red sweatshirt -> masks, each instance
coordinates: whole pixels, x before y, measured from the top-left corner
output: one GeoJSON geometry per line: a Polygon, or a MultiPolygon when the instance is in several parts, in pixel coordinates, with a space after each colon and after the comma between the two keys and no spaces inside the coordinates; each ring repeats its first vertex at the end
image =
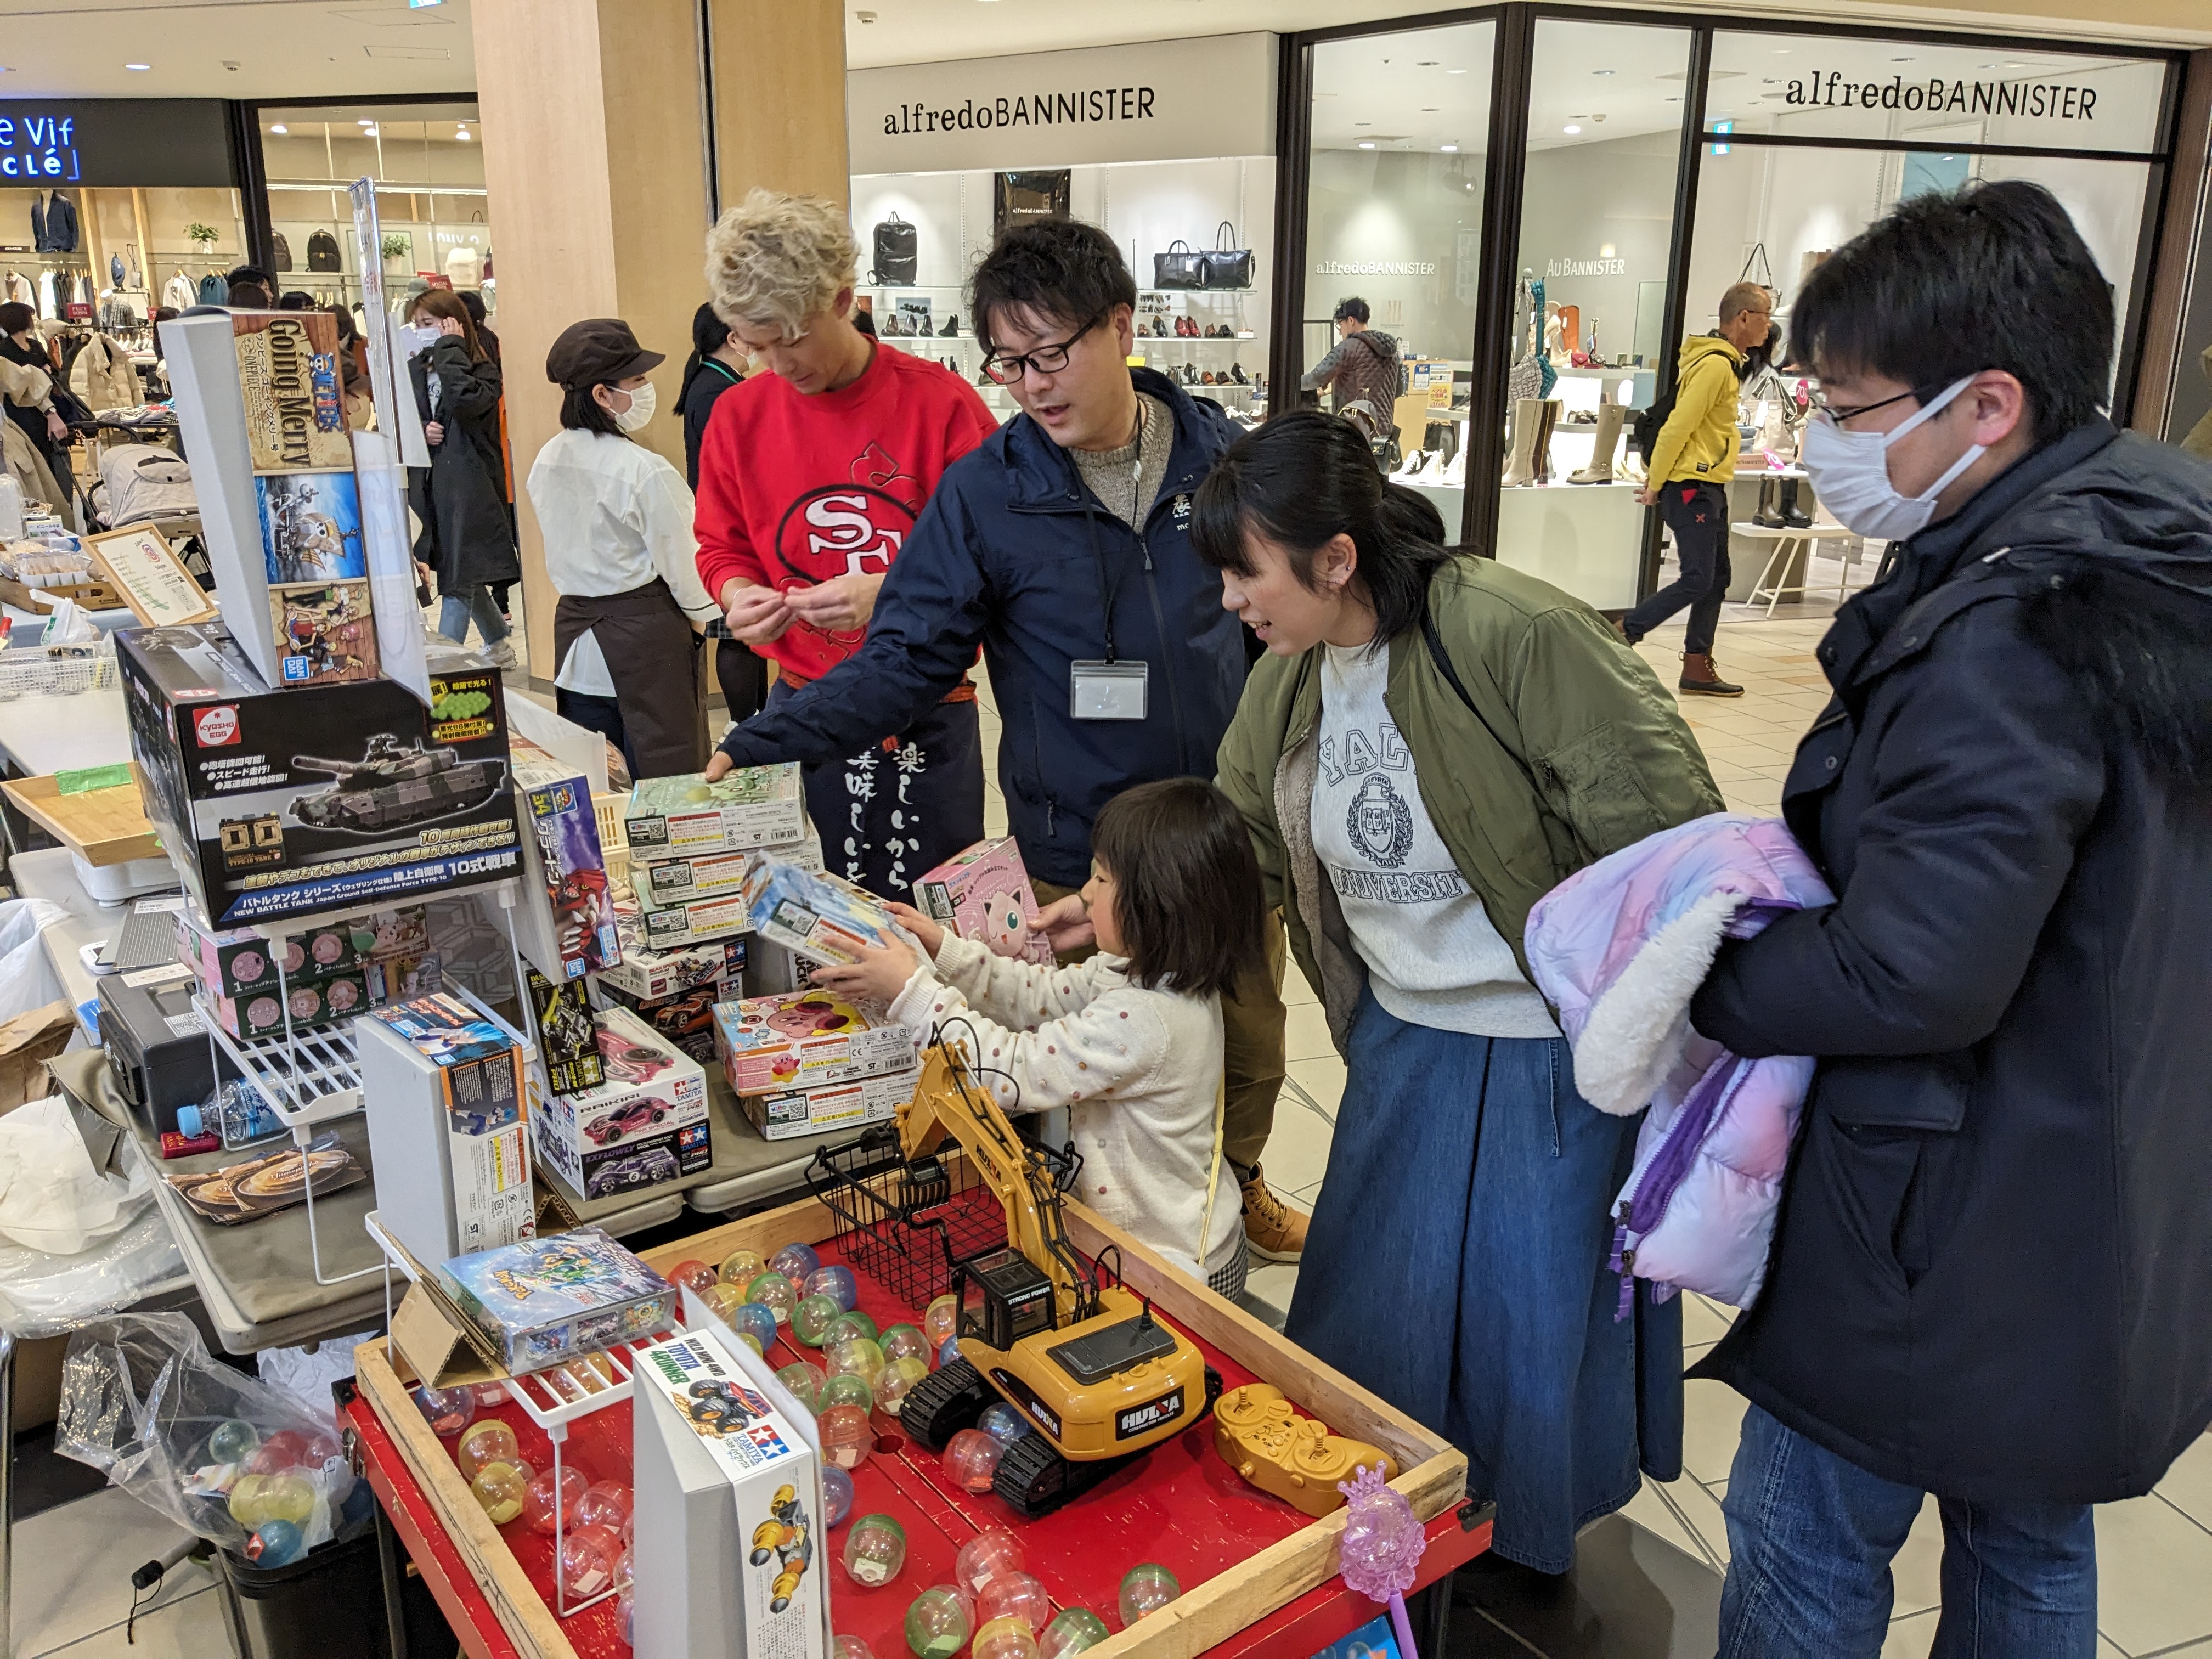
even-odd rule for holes
{"type": "MultiPolygon", "coordinates": [[[[990,436],[998,422],[975,388],[942,367],[879,343],[869,367],[850,386],[806,396],[772,373],[756,374],[725,393],[715,404],[702,442],[695,518],[699,574],[711,598],[732,577],[787,591],[848,574],[879,574],[887,570],[946,467],[990,436]]],[[[829,634],[796,621],[778,640],[757,648],[799,684],[817,679],[860,647],[864,630],[829,634]]]]}

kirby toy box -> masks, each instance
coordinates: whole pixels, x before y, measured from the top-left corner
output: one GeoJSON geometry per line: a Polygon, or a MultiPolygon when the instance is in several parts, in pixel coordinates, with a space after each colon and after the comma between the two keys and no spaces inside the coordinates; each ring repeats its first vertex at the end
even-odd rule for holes
{"type": "Polygon", "coordinates": [[[1049,943],[1036,927],[1039,908],[1014,839],[1004,837],[980,842],[925,873],[915,884],[916,908],[962,938],[983,943],[994,953],[1048,966],[1055,960],[1049,943]]]}

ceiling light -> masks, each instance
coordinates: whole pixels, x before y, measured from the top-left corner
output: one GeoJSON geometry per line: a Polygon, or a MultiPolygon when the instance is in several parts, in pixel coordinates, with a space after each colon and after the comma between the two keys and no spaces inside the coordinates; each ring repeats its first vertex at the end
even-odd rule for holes
{"type": "Polygon", "coordinates": [[[272,124],[269,131],[272,135],[283,136],[288,134],[289,129],[284,124],[272,124]]]}
{"type": "Polygon", "coordinates": [[[150,70],[151,65],[147,64],[138,63],[131,63],[124,65],[126,70],[142,72],[150,70]]]}
{"type": "Polygon", "coordinates": [[[456,137],[458,142],[471,142],[472,135],[464,127],[457,131],[456,137]]]}
{"type": "Polygon", "coordinates": [[[1447,69],[1444,72],[1449,75],[1462,75],[1469,71],[1462,68],[1447,69]]]}
{"type": "Polygon", "coordinates": [[[357,119],[356,125],[364,128],[373,127],[375,124],[373,118],[362,118],[357,119]]]}
{"type": "Polygon", "coordinates": [[[1446,143],[1440,147],[1442,153],[1457,153],[1460,147],[1455,143],[1446,143]]]}
{"type": "Polygon", "coordinates": [[[1576,136],[1580,134],[1583,130],[1579,125],[1570,123],[1564,126],[1563,132],[1568,136],[1576,136]]]}
{"type": "Polygon", "coordinates": [[[1894,63],[1908,63],[1915,60],[1911,55],[1893,57],[1889,60],[1894,63]]]}
{"type": "Polygon", "coordinates": [[[1362,149],[1373,149],[1376,148],[1376,142],[1370,140],[1358,141],[1357,147],[1362,149]]]}
{"type": "Polygon", "coordinates": [[[1773,55],[1790,55],[1790,48],[1778,48],[1774,50],[1773,55]]]}
{"type": "Polygon", "coordinates": [[[1606,243],[1600,246],[1599,253],[1601,258],[1609,258],[1616,257],[1617,252],[1616,244],[1606,243]]]}
{"type": "Polygon", "coordinates": [[[1368,121],[1357,121],[1352,124],[1357,127],[1368,127],[1371,126],[1372,123],[1368,121]]]}

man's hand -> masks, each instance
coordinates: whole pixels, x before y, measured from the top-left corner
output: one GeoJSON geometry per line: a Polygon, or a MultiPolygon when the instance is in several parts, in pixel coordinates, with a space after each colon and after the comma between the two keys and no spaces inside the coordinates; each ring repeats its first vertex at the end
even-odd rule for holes
{"type": "Polygon", "coordinates": [[[1056,954],[1096,945],[1096,935],[1086,906],[1079,892],[1070,895],[1041,908],[1036,927],[1043,933],[1056,954]]]}
{"type": "Polygon", "coordinates": [[[886,906],[895,920],[915,937],[933,961],[941,947],[945,932],[942,925],[911,906],[897,901],[886,901],[886,906]]]}
{"type": "Polygon", "coordinates": [[[46,413],[48,432],[51,439],[57,443],[67,443],[70,440],[70,428],[56,410],[49,410],[46,413]]]}
{"type": "Polygon", "coordinates": [[[441,422],[434,421],[424,423],[423,430],[427,442],[433,447],[441,445],[444,435],[444,428],[441,422]]]}
{"type": "Polygon", "coordinates": [[[724,586],[725,620],[732,635],[749,644],[764,644],[778,639],[797,618],[785,595],[773,588],[733,583],[724,586]]]}
{"type": "Polygon", "coordinates": [[[727,753],[718,749],[711,754],[702,775],[708,782],[718,780],[733,769],[735,763],[727,753]]]}
{"type": "Polygon", "coordinates": [[[793,590],[782,595],[792,613],[822,631],[849,631],[864,629],[871,617],[877,595],[884,579],[881,574],[844,575],[809,587],[793,590]]]}
{"type": "Polygon", "coordinates": [[[861,961],[853,964],[815,969],[811,981],[852,1000],[866,1000],[888,1004],[896,999],[921,964],[910,947],[890,933],[879,933],[880,948],[861,947],[861,961]]]}
{"type": "Polygon", "coordinates": [[[1659,499],[1659,488],[1656,485],[1649,485],[1637,493],[1636,499],[1639,505],[1647,507],[1657,505],[1659,499]]]}

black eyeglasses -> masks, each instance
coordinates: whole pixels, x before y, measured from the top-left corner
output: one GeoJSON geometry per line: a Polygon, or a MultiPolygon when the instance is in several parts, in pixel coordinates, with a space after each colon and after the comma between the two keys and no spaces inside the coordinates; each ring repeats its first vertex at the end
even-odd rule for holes
{"type": "Polygon", "coordinates": [[[1019,381],[1030,370],[1048,376],[1061,371],[1067,366],[1072,347],[1105,319],[1103,314],[1094,318],[1062,341],[1046,344],[1027,354],[1003,354],[995,351],[982,362],[983,372],[996,384],[1009,386],[1019,381]]]}
{"type": "Polygon", "coordinates": [[[1918,396],[1917,390],[1909,390],[1876,402],[1854,407],[1838,406],[1831,403],[1824,389],[1814,387],[1808,392],[1809,401],[1816,410],[1838,426],[1864,415],[1900,401],[1918,396]]]}

